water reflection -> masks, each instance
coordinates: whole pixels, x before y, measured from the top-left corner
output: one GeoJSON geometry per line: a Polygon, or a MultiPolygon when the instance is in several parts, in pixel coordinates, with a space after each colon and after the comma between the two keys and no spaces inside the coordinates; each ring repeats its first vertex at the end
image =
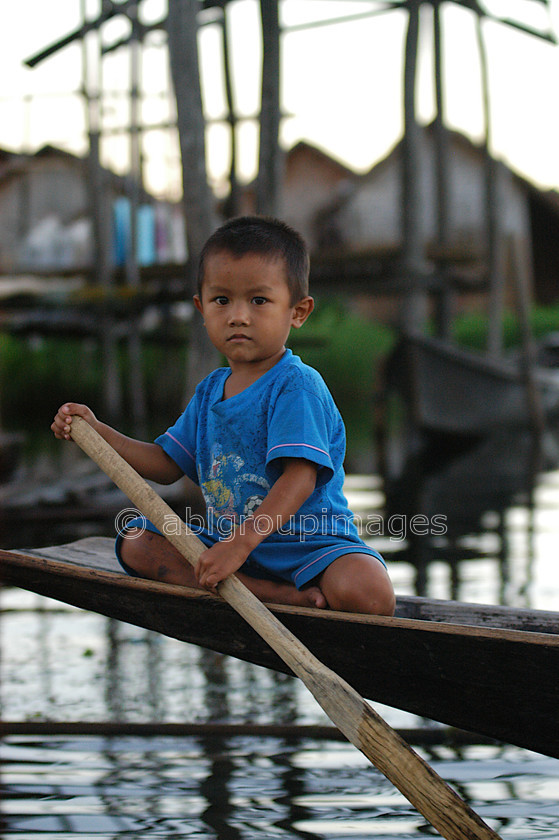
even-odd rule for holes
{"type": "MultiPolygon", "coordinates": [[[[431,830],[401,795],[348,744],[306,740],[290,741],[274,738],[67,738],[36,739],[19,737],[6,738],[0,748],[3,771],[2,792],[3,838],[58,838],[125,840],[142,831],[154,836],[219,838],[223,840],[256,840],[261,837],[322,838],[412,838],[431,830]]],[[[427,756],[437,772],[445,777],[502,837],[559,836],[557,824],[559,789],[555,762],[509,748],[467,747],[459,757],[450,748],[440,748],[427,756]]]]}
{"type": "MultiPolygon", "coordinates": [[[[74,653],[74,667],[79,668],[86,680],[93,680],[92,703],[103,710],[104,720],[121,721],[130,720],[171,721],[253,722],[271,720],[276,724],[290,724],[300,719],[300,691],[296,680],[286,675],[270,671],[161,636],[156,633],[127,625],[115,620],[99,617],[100,644],[96,651],[84,649],[80,657],[79,649],[74,653]]],[[[53,646],[62,641],[46,628],[42,639],[53,646]]],[[[80,614],[75,612],[72,620],[75,627],[79,623],[80,614]]],[[[49,670],[49,656],[42,658],[45,670],[49,670]]],[[[6,617],[6,628],[9,635],[11,620],[6,617]]],[[[59,688],[51,685],[49,696],[59,688]]],[[[55,711],[53,719],[59,719],[55,711]]]]}
{"type": "Polygon", "coordinates": [[[465,561],[492,558],[498,566],[501,583],[498,602],[506,603],[507,588],[510,581],[510,538],[506,519],[511,509],[520,506],[527,512],[524,574],[527,582],[531,579],[534,560],[534,494],[541,474],[536,469],[538,461],[531,436],[504,429],[483,438],[446,439],[441,434],[431,438],[425,435],[414,445],[413,441],[404,449],[400,447],[396,458],[385,465],[384,487],[386,496],[385,513],[387,520],[401,516],[409,524],[418,523],[416,527],[408,527],[407,540],[390,557],[394,560],[404,560],[413,565],[415,571],[414,592],[419,595],[429,595],[429,569],[431,564],[441,561],[449,565],[450,587],[447,597],[460,600],[462,567],[465,561]]]}

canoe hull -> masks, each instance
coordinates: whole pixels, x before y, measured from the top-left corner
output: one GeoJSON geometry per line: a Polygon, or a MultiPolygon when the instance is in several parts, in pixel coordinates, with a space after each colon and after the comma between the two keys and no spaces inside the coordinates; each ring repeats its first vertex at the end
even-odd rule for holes
{"type": "MultiPolygon", "coordinates": [[[[406,597],[399,602],[399,613],[413,617],[375,617],[283,606],[272,608],[278,617],[323,662],[371,700],[559,758],[559,732],[556,725],[559,700],[559,682],[555,677],[559,663],[559,614],[478,607],[406,597]],[[527,629],[505,629],[491,625],[511,622],[527,629]]],[[[92,554],[96,563],[100,551],[79,550],[79,545],[104,543],[104,563],[113,564],[110,540],[82,540],[65,552],[77,562],[26,553],[0,551],[0,580],[80,607],[265,667],[288,673],[289,669],[245,621],[227,603],[208,593],[129,577],[119,572],[87,567],[92,554]]],[[[44,550],[63,555],[65,547],[44,550]]]]}
{"type": "MultiPolygon", "coordinates": [[[[387,388],[395,387],[402,393],[410,408],[412,419],[417,428],[430,433],[480,436],[502,428],[529,428],[531,417],[526,383],[519,367],[501,360],[495,360],[437,339],[423,336],[407,336],[398,347],[387,369],[387,388]]],[[[554,370],[538,368],[535,373],[536,388],[547,418],[556,418],[559,413],[559,378],[554,370]]]]}

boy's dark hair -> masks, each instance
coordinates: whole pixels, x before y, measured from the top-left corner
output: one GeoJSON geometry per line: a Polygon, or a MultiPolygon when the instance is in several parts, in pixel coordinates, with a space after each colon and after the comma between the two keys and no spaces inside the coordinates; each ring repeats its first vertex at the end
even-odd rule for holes
{"type": "Polygon", "coordinates": [[[255,254],[272,259],[282,259],[286,269],[286,278],[290,294],[291,305],[308,295],[309,257],[306,245],[301,235],[292,228],[280,220],[268,217],[252,216],[244,216],[231,219],[218,228],[209,238],[202,249],[199,262],[197,283],[199,296],[201,295],[206,263],[209,256],[224,252],[228,252],[235,257],[241,257],[247,254],[255,254]]]}

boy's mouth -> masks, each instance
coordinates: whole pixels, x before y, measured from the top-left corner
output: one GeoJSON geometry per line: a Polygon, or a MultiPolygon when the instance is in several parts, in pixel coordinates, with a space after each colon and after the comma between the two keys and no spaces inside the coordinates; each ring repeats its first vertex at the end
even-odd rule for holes
{"type": "Polygon", "coordinates": [[[250,337],[245,334],[238,333],[232,335],[228,337],[227,341],[230,342],[238,342],[247,341],[251,340],[250,337]]]}

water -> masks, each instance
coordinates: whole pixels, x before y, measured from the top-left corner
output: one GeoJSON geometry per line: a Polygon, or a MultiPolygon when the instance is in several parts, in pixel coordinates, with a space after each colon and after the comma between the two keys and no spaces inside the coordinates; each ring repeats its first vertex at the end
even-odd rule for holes
{"type": "MultiPolygon", "coordinates": [[[[328,723],[321,709],[299,681],[18,590],[6,589],[0,593],[1,719],[36,724],[36,733],[6,735],[0,742],[1,840],[53,840],[62,836],[82,840],[122,840],[144,832],[151,837],[181,837],[255,840],[259,838],[418,838],[435,833],[399,792],[351,745],[333,739],[296,737],[297,725],[328,723]],[[182,722],[194,724],[279,724],[292,727],[284,738],[263,734],[164,736],[45,734],[44,721],[182,722]]],[[[434,597],[525,605],[554,610],[559,602],[559,574],[555,563],[559,530],[559,472],[538,479],[533,507],[513,500],[503,509],[484,512],[482,527],[430,542],[431,558],[419,575],[407,543],[384,534],[374,541],[388,556],[397,592],[414,593],[419,584],[434,597]]],[[[503,838],[559,838],[559,761],[516,748],[492,745],[427,746],[420,744],[415,748],[503,838]]],[[[380,502],[378,482],[354,476],[348,482],[348,492],[355,510],[375,510],[380,502]]],[[[376,709],[395,727],[409,727],[426,724],[402,712],[375,704],[376,709]]]]}
{"type": "MultiPolygon", "coordinates": [[[[3,746],[4,838],[53,840],[61,836],[90,840],[123,840],[143,831],[151,837],[239,838],[354,838],[416,838],[432,832],[405,799],[355,750],[346,744],[307,740],[299,742],[273,738],[59,738],[18,738],[7,738],[3,746]]],[[[443,747],[425,756],[437,772],[449,780],[495,830],[508,838],[559,838],[559,782],[550,761],[519,750],[469,746],[459,754],[443,747]]]]}

